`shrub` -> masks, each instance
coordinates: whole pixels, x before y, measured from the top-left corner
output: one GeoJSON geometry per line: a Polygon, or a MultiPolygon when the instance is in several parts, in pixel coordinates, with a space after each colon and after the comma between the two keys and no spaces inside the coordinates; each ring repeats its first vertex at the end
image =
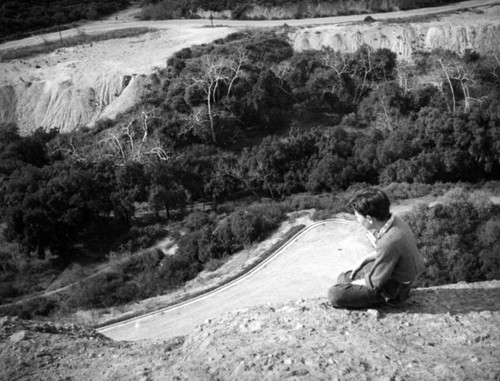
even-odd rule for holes
{"type": "Polygon", "coordinates": [[[255,216],[259,216],[262,220],[260,227],[261,229],[260,233],[257,236],[257,240],[261,240],[265,238],[268,234],[270,230],[277,228],[278,226],[283,220],[285,216],[284,212],[284,208],[279,204],[274,202],[254,204],[249,207],[249,212],[255,216]]]}
{"type": "Polygon", "coordinates": [[[121,273],[115,271],[101,274],[86,281],[79,288],[73,288],[68,298],[65,303],[68,307],[73,308],[83,307],[84,308],[103,308],[131,301],[133,297],[125,285],[126,281],[121,273]]]}
{"type": "Polygon", "coordinates": [[[385,187],[384,190],[388,195],[391,200],[405,199],[412,198],[422,197],[431,194],[434,188],[432,185],[428,184],[415,183],[409,184],[411,183],[402,182],[404,183],[392,183],[385,187]]]}
{"type": "Polygon", "coordinates": [[[201,239],[202,233],[200,229],[198,231],[187,233],[180,238],[178,242],[178,247],[176,256],[181,257],[191,262],[200,262],[199,255],[199,240],[201,239]]]}
{"type": "Polygon", "coordinates": [[[189,260],[190,259],[179,255],[165,257],[160,266],[157,274],[158,290],[168,290],[176,287],[195,277],[201,269],[199,262],[193,262],[189,260]]]}
{"type": "Polygon", "coordinates": [[[463,281],[470,282],[491,279],[499,276],[500,270],[500,262],[494,253],[498,248],[497,239],[495,235],[500,230],[498,221],[500,216],[499,208],[484,200],[473,199],[460,189],[450,193],[453,197],[445,204],[439,204],[432,207],[421,205],[408,215],[407,219],[417,238],[419,248],[424,256],[427,268],[425,272],[418,281],[418,285],[423,286],[438,285],[463,281]]]}
{"type": "Polygon", "coordinates": [[[229,226],[231,234],[237,244],[236,248],[244,245],[248,245],[255,241],[261,232],[263,223],[262,218],[258,215],[245,210],[239,210],[230,215],[229,220],[229,226]]]}
{"type": "Polygon", "coordinates": [[[216,270],[221,267],[224,263],[224,260],[211,258],[208,262],[205,263],[204,268],[207,271],[211,272],[216,270]]]}
{"type": "Polygon", "coordinates": [[[59,302],[53,299],[45,298],[41,297],[32,300],[17,307],[17,316],[22,319],[32,319],[36,317],[46,317],[48,316],[59,308],[59,302]]]}
{"type": "Polygon", "coordinates": [[[2,303],[6,302],[6,300],[10,298],[14,298],[19,295],[17,288],[9,281],[5,282],[0,282],[0,303],[2,303]]]}
{"type": "Polygon", "coordinates": [[[314,221],[322,220],[334,217],[336,214],[348,212],[346,208],[347,202],[349,199],[351,193],[345,193],[340,195],[328,194],[324,197],[319,198],[317,209],[314,213],[312,217],[314,221]]]}
{"type": "Polygon", "coordinates": [[[202,229],[203,227],[211,225],[213,221],[207,213],[200,211],[195,211],[187,216],[185,224],[185,227],[191,232],[202,229]]]}
{"type": "Polygon", "coordinates": [[[168,234],[167,230],[163,226],[158,224],[141,227],[133,226],[127,234],[123,239],[126,243],[122,247],[123,250],[133,252],[151,247],[158,241],[163,238],[165,238],[168,234]]]}
{"type": "Polygon", "coordinates": [[[313,195],[306,193],[300,194],[294,196],[290,196],[284,204],[287,211],[296,211],[300,210],[316,208],[319,204],[319,197],[321,197],[317,195],[313,195]]]}
{"type": "Polygon", "coordinates": [[[153,270],[157,267],[164,256],[163,252],[159,249],[151,249],[141,253],[130,256],[126,260],[122,262],[117,265],[117,271],[119,272],[128,279],[131,279],[138,274],[144,272],[148,272],[153,270]]]}

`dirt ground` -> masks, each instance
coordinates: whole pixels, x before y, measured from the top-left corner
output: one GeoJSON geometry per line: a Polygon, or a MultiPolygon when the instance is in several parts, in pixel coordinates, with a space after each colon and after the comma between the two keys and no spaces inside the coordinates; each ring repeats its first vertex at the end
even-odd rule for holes
{"type": "Polygon", "coordinates": [[[72,325],[63,325],[3,317],[0,323],[0,380],[190,380],[385,380],[411,381],[430,380],[500,380],[500,281],[472,284],[459,284],[433,288],[415,290],[407,306],[400,309],[377,309],[353,311],[336,310],[327,305],[324,298],[300,299],[239,309],[205,322],[188,335],[167,340],[114,341],[92,330],[72,325]]]}

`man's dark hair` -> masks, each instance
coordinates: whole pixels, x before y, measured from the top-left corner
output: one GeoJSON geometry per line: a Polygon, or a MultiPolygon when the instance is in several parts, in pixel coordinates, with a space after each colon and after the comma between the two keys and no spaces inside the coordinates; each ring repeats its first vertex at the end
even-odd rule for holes
{"type": "Polygon", "coordinates": [[[377,219],[377,220],[384,221],[390,218],[390,200],[386,193],[378,189],[370,188],[361,192],[351,199],[348,204],[349,208],[365,217],[368,215],[377,219]]]}

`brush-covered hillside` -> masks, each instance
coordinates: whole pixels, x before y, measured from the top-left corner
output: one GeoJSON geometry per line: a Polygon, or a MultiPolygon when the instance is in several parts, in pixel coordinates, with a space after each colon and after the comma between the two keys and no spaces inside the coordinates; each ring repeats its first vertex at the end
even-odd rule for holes
{"type": "MultiPolygon", "coordinates": [[[[314,50],[294,50],[287,26],[269,30],[242,30],[203,44],[187,46],[170,55],[166,63],[149,74],[119,78],[124,93],[135,86],[142,95],[112,119],[101,119],[94,128],[81,127],[71,132],[43,128],[23,135],[15,121],[1,125],[0,202],[2,221],[2,302],[16,303],[27,295],[36,295],[72,284],[91,275],[90,280],[64,296],[37,299],[36,306],[9,305],[13,314],[49,314],[119,305],[176,290],[202,271],[217,269],[237,251],[267,239],[293,211],[315,208],[318,220],[342,211],[348,197],[361,187],[376,186],[386,188],[394,199],[444,193],[458,187],[467,193],[455,199],[461,206],[420,211],[414,225],[420,230],[423,247],[436,238],[433,248],[448,247],[444,254],[429,249],[428,257],[443,255],[426,285],[447,282],[488,280],[498,277],[495,233],[498,228],[498,209],[466,194],[482,188],[497,196],[500,169],[499,150],[499,63],[495,52],[466,49],[462,52],[443,49],[412,52],[412,61],[401,60],[393,50],[363,44],[351,52],[325,48],[314,50]],[[437,226],[420,222],[439,218],[437,226]],[[155,246],[160,242],[169,242],[166,250],[155,246]],[[460,251],[467,260],[453,261],[460,251]],[[449,234],[449,241],[438,241],[449,234]]],[[[56,103],[74,99],[69,79],[62,94],[47,101],[56,103]]],[[[98,92],[89,90],[87,107],[98,101],[98,92]]],[[[48,84],[23,84],[30,92],[48,84]]],[[[481,12],[489,16],[499,9],[491,5],[481,12]]]]}

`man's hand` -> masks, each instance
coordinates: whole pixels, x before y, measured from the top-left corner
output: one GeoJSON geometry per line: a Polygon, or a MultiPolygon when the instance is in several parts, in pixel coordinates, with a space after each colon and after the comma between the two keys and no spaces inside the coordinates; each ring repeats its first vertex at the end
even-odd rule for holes
{"type": "Polygon", "coordinates": [[[374,251],[364,258],[359,262],[357,264],[351,271],[350,278],[353,279],[354,279],[356,275],[366,264],[375,260],[376,258],[376,251],[374,251]]]}
{"type": "Polygon", "coordinates": [[[365,264],[363,260],[362,262],[358,263],[351,271],[350,278],[353,279],[354,279],[356,275],[361,269],[364,265],[365,264]]]}

